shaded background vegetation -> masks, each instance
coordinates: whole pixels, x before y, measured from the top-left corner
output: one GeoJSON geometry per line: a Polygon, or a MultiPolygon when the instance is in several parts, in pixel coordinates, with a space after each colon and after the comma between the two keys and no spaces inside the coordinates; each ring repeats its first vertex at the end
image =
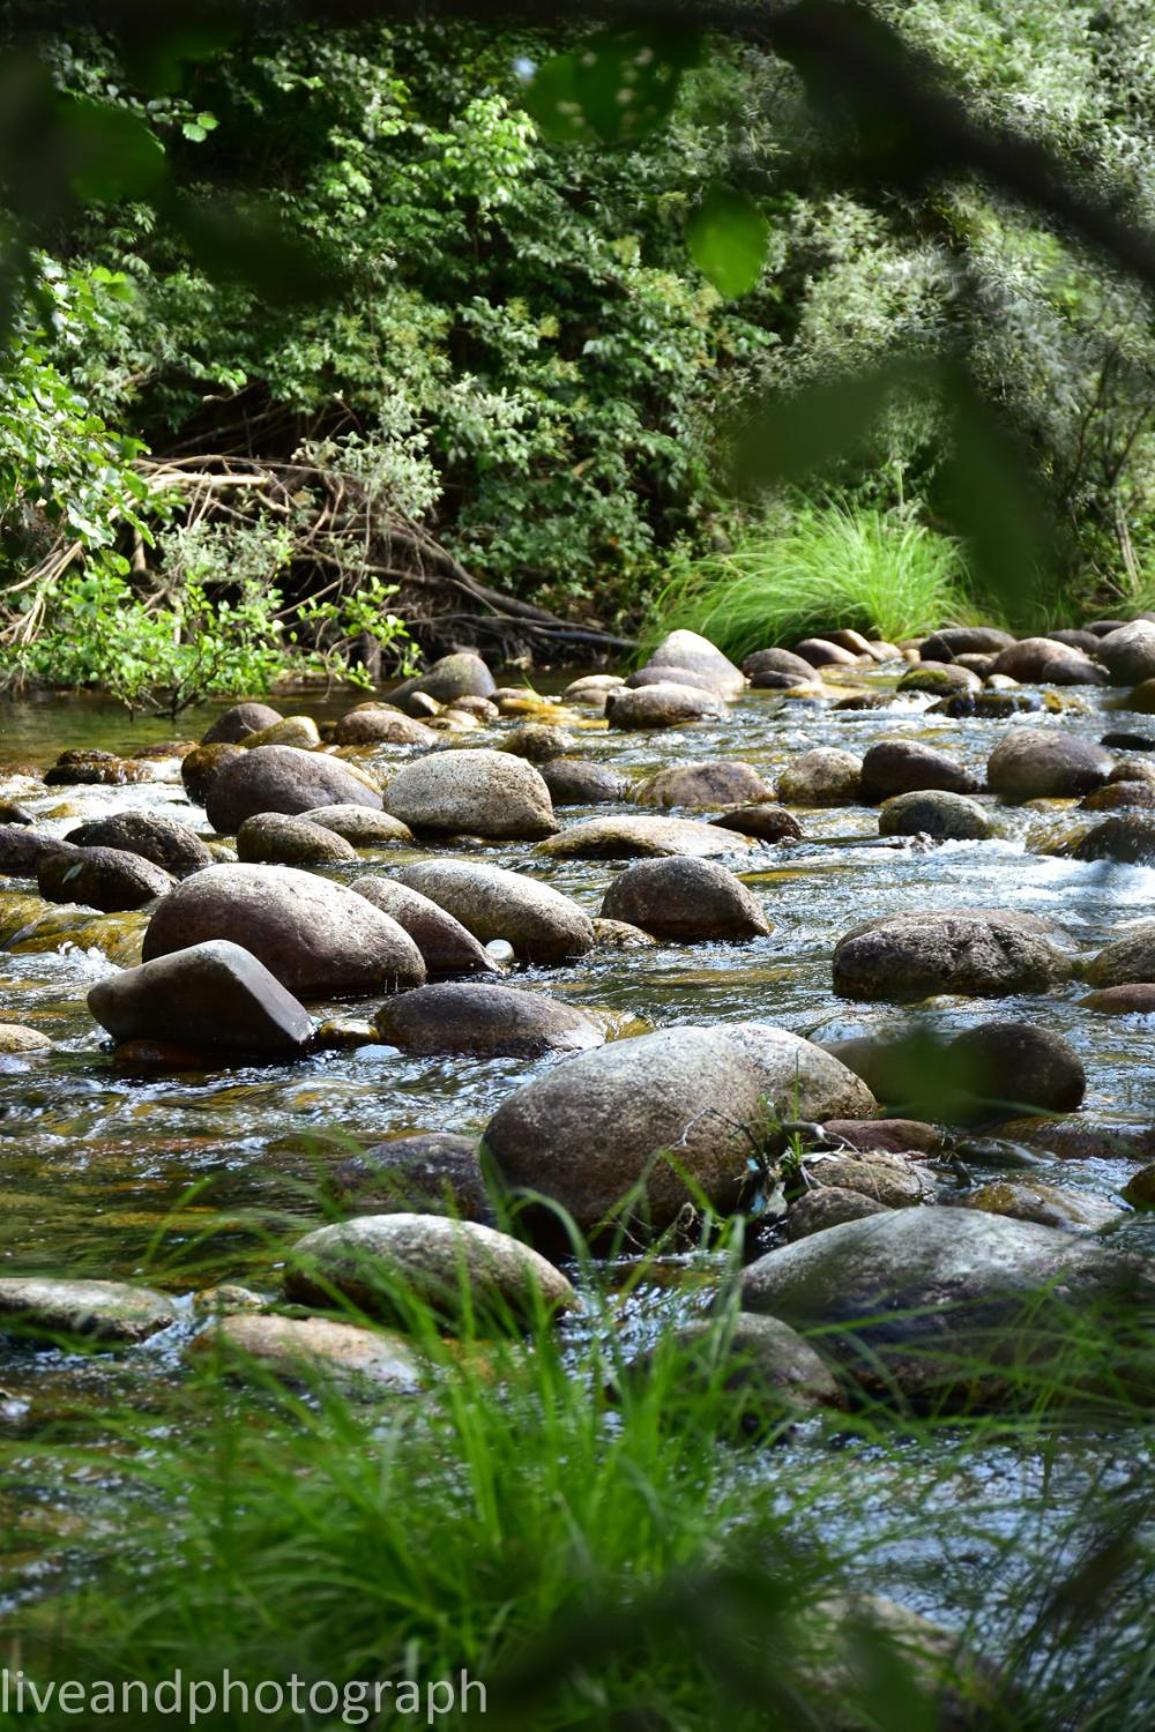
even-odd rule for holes
{"type": "MultiPolygon", "coordinates": [[[[925,123],[815,77],[749,32],[693,48],[670,115],[609,147],[544,125],[534,76],[580,36],[453,18],[417,23],[293,19],[253,9],[147,54],[137,39],[75,24],[9,41],[4,89],[27,101],[30,40],[73,165],[71,200],[38,201],[19,153],[9,152],[10,239],[29,249],[0,424],[0,580],[7,585],[9,664],[50,676],[59,657],[32,652],[54,613],[121,612],[137,598],[179,636],[189,585],[254,609],[253,654],[295,627],[299,600],[319,593],[339,610],[366,575],[395,583],[425,645],[519,646],[477,630],[492,605],[470,583],[581,624],[633,635],[674,571],[738,548],[744,562],[809,521],[820,495],[933,531],[985,534],[972,602],[1028,620],[1155,601],[1155,344],[1144,284],[958,163],[936,163],[925,123]],[[701,224],[718,196],[739,198],[763,226],[753,281],[726,279],[726,225],[712,261],[701,224]],[[818,387],[831,392],[814,472],[790,482],[788,437],[761,412],[818,387]],[[1023,471],[1011,493],[998,449],[973,451],[972,393],[1023,471]],[[122,117],[132,148],[103,166],[94,115],[122,117]],[[845,379],[875,381],[865,406],[836,394],[845,379]],[[736,452],[755,473],[735,496],[736,452]]],[[[880,0],[865,16],[936,57],[971,124],[1052,153],[1079,194],[1135,226],[1149,223],[1154,188],[1155,26],[1141,0],[1053,5],[1014,0],[880,0]]],[[[307,644],[355,643],[367,625],[362,616],[308,622],[307,644]]],[[[547,623],[532,650],[589,654],[597,639],[551,640],[547,623]]]]}

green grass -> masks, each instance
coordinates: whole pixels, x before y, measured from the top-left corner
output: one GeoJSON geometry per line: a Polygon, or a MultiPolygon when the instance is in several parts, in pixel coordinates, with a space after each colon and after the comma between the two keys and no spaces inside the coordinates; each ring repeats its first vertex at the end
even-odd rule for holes
{"type": "MultiPolygon", "coordinates": [[[[542,1318],[528,1338],[446,1340],[430,1313],[412,1304],[407,1324],[430,1362],[428,1394],[366,1404],[319,1386],[295,1394],[254,1373],[240,1384],[209,1354],[199,1375],[145,1412],[94,1413],[0,1449],[0,1472],[24,1509],[64,1506],[69,1520],[35,1544],[35,1524],[17,1520],[8,1550],[10,1579],[36,1588],[6,1619],[0,1661],[37,1679],[216,1678],[393,1682],[469,1675],[487,1684],[488,1714],[439,1717],[435,1724],[597,1732],[843,1732],[930,1732],[944,1724],[928,1697],[924,1657],[830,1611],[832,1595],[888,1590],[905,1547],[907,1584],[950,1604],[952,1627],[1001,1644],[1015,1688],[967,1724],[1004,1732],[1147,1732],[1153,1670],[1140,1618],[1127,1610],[1127,1592],[1142,1600],[1154,1580],[1143,1530],[1153,1512],[1143,1412],[1121,1390],[1080,1423],[1056,1397],[1117,1355],[1117,1335],[1072,1331],[1068,1365],[1051,1363],[1011,1419],[988,1413],[933,1418],[880,1405],[809,1420],[799,1434],[783,1410],[755,1438],[739,1439],[724,1351],[734,1312],[719,1308],[706,1361],[678,1346],[660,1320],[687,1313],[642,1264],[617,1288],[588,1266],[585,1314],[559,1331],[542,1318]],[[643,1316],[662,1338],[651,1376],[625,1376],[643,1316]],[[930,1533],[938,1550],[919,1561],[930,1533]]],[[[368,1720],[207,1712],[197,1723],[209,1728],[425,1724],[396,1710],[368,1720]]],[[[701,1292],[728,1281],[725,1255],[684,1270],[701,1292]]],[[[34,1722],[46,1732],[79,1722],[51,1711],[34,1722]]],[[[132,1727],[184,1723],[134,1714],[132,1727]]]]}
{"type": "Polygon", "coordinates": [[[967,585],[966,565],[958,543],[919,524],[907,510],[861,509],[831,500],[749,529],[730,551],[677,570],[656,601],[644,642],[649,650],[665,632],[683,627],[702,633],[734,660],[762,647],[788,646],[810,635],[848,627],[892,642],[931,631],[944,624],[973,622],[980,616],[967,585]]]}

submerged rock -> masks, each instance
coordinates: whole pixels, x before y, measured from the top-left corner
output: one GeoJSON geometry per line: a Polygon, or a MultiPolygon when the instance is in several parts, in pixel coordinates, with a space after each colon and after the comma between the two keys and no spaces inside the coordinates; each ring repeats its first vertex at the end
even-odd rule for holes
{"type": "Polygon", "coordinates": [[[533,839],[551,835],[558,829],[548,788],[536,768],[514,755],[488,749],[444,750],[406,765],[391,779],[385,798],[385,809],[419,834],[465,834],[502,839],[533,839]]]}
{"type": "Polygon", "coordinates": [[[737,1209],[751,1178],[751,1155],[775,1144],[777,1121],[787,1117],[866,1116],[876,1105],[862,1082],[826,1053],[787,1031],[760,1024],[738,1024],[710,1028],[676,1027],[620,1041],[572,1059],[519,1090],[500,1107],[485,1130],[484,1146],[507,1187],[545,1195],[567,1210],[584,1233],[593,1234],[621,1215],[660,1230],[673,1224],[698,1190],[722,1213],[737,1209]]]}
{"type": "Polygon", "coordinates": [[[313,1034],[313,1023],[302,1005],[255,956],[235,942],[213,939],[160,957],[139,966],[102,979],[89,992],[87,1002],[93,1017],[119,1042],[139,1040],[186,1043],[197,1049],[257,1056],[293,1057],[305,1049],[313,1034]]]}
{"type": "Polygon", "coordinates": [[[53,1345],[56,1338],[82,1338],[89,1343],[110,1346],[135,1345],[175,1322],[180,1314],[172,1299],[147,1287],[103,1280],[0,1277],[0,1332],[15,1333],[24,1338],[41,1339],[45,1345],[53,1345]]]}
{"type": "Polygon", "coordinates": [[[602,859],[658,858],[682,855],[704,858],[714,858],[744,851],[753,845],[748,835],[735,831],[721,831],[715,826],[694,820],[640,815],[622,815],[587,820],[538,845],[538,852],[555,859],[586,858],[602,859]]]}
{"type": "Polygon", "coordinates": [[[453,860],[431,860],[411,865],[399,873],[396,881],[430,899],[454,917],[483,945],[500,938],[509,941],[519,959],[547,963],[562,962],[586,954],[595,944],[592,921],[576,903],[552,887],[529,876],[480,862],[453,860]]]}
{"type": "Polygon", "coordinates": [[[942,993],[1000,997],[1016,993],[1043,993],[1071,976],[1072,962],[1053,940],[1049,926],[1039,918],[1018,912],[993,910],[956,910],[899,914],[868,921],[841,937],[833,956],[833,990],[844,997],[863,999],[916,1000],[942,993]]]}
{"type": "Polygon", "coordinates": [[[401,990],[424,983],[426,969],[416,945],[395,921],[345,887],[289,866],[217,865],[182,882],[161,901],[150,922],[143,947],[145,962],[214,939],[229,939],[252,952],[286,988],[304,998],[341,997],[401,990]]]}
{"type": "Polygon", "coordinates": [[[409,1307],[428,1307],[450,1324],[468,1320],[481,1330],[531,1324],[537,1317],[570,1308],[577,1302],[573,1287],[557,1268],[525,1244],[482,1224],[432,1215],[399,1213],[360,1217],[311,1232],[291,1249],[285,1280],[288,1296],[312,1304],[331,1304],[335,1296],[344,1297],[368,1314],[410,1321],[409,1307]]]}
{"type": "Polygon", "coordinates": [[[409,1053],[453,1053],[484,1057],[501,1055],[535,1057],[551,1052],[576,1052],[602,1045],[604,1038],[601,1028],[580,1010],[543,994],[489,983],[428,985],[402,994],[380,1007],[373,1020],[380,1039],[409,1053]]]}
{"type": "Polygon", "coordinates": [[[623,870],[605,892],[600,916],[627,922],[659,938],[680,942],[747,939],[768,934],[773,929],[757,899],[735,875],[713,861],[683,856],[665,859],[642,861],[623,870]]]}
{"type": "Polygon", "coordinates": [[[54,1042],[42,1031],[20,1024],[1,1022],[0,1027],[0,1055],[43,1055],[54,1050],[54,1042]]]}

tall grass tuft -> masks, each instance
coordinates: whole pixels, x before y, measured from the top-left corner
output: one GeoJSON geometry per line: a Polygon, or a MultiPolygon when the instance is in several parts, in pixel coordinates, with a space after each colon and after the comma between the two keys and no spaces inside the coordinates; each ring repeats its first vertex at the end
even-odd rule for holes
{"type": "Polygon", "coordinates": [[[834,500],[809,506],[749,528],[731,550],[678,569],[656,601],[645,640],[648,648],[669,630],[685,627],[706,636],[734,660],[763,647],[791,644],[808,636],[848,627],[892,642],[929,632],[944,624],[976,621],[981,614],[968,587],[966,563],[959,543],[918,523],[908,509],[860,508],[834,500]]]}

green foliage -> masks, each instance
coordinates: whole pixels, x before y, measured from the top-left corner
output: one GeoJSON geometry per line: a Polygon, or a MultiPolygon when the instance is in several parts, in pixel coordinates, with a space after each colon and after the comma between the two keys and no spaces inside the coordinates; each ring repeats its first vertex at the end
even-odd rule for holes
{"type": "Polygon", "coordinates": [[[968,587],[965,563],[957,543],[924,527],[907,509],[885,511],[832,502],[817,506],[801,505],[750,528],[730,550],[701,560],[685,560],[655,602],[647,641],[680,627],[699,631],[734,658],[771,645],[788,645],[807,636],[848,627],[889,642],[928,632],[947,622],[978,618],[968,587]]]}

